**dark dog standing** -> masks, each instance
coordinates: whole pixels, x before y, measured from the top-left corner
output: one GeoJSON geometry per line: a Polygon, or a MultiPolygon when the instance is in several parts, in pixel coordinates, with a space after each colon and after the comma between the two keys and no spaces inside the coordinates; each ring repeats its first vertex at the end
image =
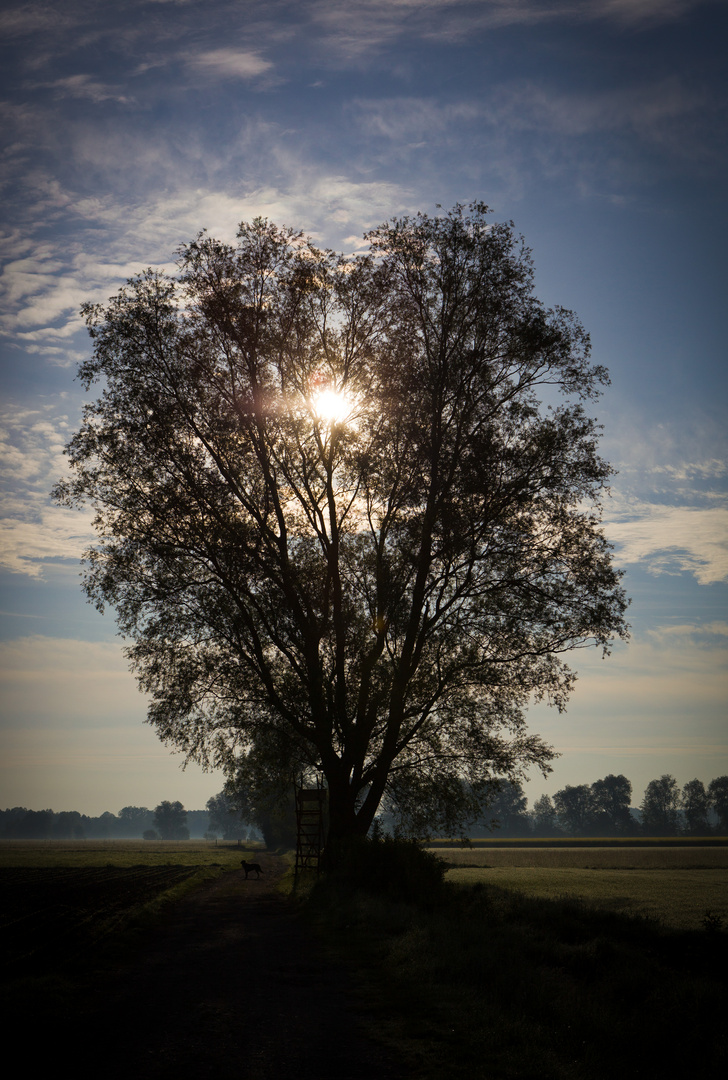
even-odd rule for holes
{"type": "Polygon", "coordinates": [[[245,872],[246,881],[250,872],[255,871],[257,875],[257,878],[259,878],[262,870],[259,864],[255,863],[248,863],[245,859],[241,860],[241,864],[245,872]]]}

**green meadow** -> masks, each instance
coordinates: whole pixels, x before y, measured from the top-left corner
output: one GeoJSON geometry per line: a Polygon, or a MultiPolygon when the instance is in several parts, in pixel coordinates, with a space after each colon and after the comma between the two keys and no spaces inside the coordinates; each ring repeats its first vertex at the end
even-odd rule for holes
{"type": "Polygon", "coordinates": [[[433,850],[447,865],[447,880],[464,885],[487,884],[535,898],[553,899],[568,898],[606,910],[653,919],[668,927],[682,930],[701,929],[707,919],[722,919],[728,926],[728,846],[709,846],[696,841],[682,845],[626,846],[557,846],[479,847],[468,848],[439,846],[433,850]]]}

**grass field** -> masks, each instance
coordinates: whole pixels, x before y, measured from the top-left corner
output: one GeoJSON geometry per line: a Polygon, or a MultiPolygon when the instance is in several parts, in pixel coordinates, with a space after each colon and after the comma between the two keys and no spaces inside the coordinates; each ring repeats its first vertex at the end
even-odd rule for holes
{"type": "Polygon", "coordinates": [[[246,845],[223,841],[216,843],[207,841],[151,842],[140,840],[37,841],[0,840],[0,867],[99,867],[108,866],[119,867],[172,865],[198,867],[221,867],[225,869],[239,868],[240,860],[246,853],[256,849],[256,845],[246,845]]]}
{"type": "Polygon", "coordinates": [[[437,853],[449,866],[444,892],[423,887],[411,903],[400,902],[357,879],[355,885],[324,879],[311,895],[310,912],[329,948],[356,968],[369,1008],[376,1013],[381,1037],[404,1054],[417,1080],[611,1080],[725,1075],[728,1053],[725,1029],[728,935],[717,920],[703,922],[708,906],[726,912],[726,854],[672,849],[656,861],[652,850],[610,851],[539,845],[535,850],[438,847],[437,853]],[[633,917],[650,909],[659,919],[633,917]]]}
{"type": "Polygon", "coordinates": [[[470,849],[438,847],[434,851],[448,866],[447,879],[462,884],[491,884],[532,897],[551,899],[567,897],[611,911],[644,915],[674,929],[702,929],[707,918],[722,920],[728,927],[728,847],[708,847],[695,843],[681,847],[598,847],[476,848],[470,849]]]}

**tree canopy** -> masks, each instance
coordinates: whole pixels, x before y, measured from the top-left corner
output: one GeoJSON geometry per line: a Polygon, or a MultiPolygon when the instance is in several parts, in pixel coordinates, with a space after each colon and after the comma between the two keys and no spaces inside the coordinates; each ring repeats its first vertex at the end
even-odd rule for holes
{"type": "Polygon", "coordinates": [[[368,252],[350,257],[317,248],[302,233],[258,219],[240,226],[236,245],[201,235],[180,250],[176,276],[146,270],[104,305],[84,307],[94,352],[78,369],[85,388],[101,387],[68,446],[72,475],[55,490],[62,503],[94,507],[98,541],[86,555],[85,589],[99,607],[113,606],[132,666],[151,700],[148,717],[162,739],[197,761],[236,773],[250,758],[265,770],[319,770],[327,779],[333,835],[365,833],[383,798],[443,811],[453,791],[473,792],[455,813],[475,817],[494,777],[517,781],[529,765],[548,769],[554,750],[526,728],[525,711],[535,697],[563,708],[575,681],[565,655],[625,635],[625,597],[600,525],[600,500],[611,472],[597,452],[599,425],[584,410],[608,375],[589,361],[589,338],[572,312],[545,308],[534,295],[531,256],[510,224],[491,223],[486,206],[477,203],[438,214],[396,218],[367,234],[368,252]]]}
{"type": "Polygon", "coordinates": [[[164,800],[154,810],[154,828],[162,840],[177,841],[189,839],[189,830],[187,826],[187,814],[181,802],[164,800]]]}

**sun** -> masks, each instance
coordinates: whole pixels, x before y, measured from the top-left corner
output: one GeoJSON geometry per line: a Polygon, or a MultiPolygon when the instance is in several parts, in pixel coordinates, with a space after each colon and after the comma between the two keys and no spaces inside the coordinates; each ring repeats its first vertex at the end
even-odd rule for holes
{"type": "Polygon", "coordinates": [[[311,400],[312,409],[316,418],[331,427],[344,423],[352,413],[353,403],[350,397],[344,392],[327,387],[313,394],[311,400]]]}

